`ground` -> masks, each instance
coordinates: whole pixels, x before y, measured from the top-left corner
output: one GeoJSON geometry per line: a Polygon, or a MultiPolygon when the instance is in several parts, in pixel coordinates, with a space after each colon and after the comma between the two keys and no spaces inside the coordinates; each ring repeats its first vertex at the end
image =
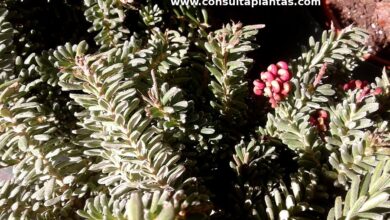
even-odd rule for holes
{"type": "Polygon", "coordinates": [[[330,7],[339,23],[343,27],[348,26],[346,25],[354,24],[362,28],[364,28],[370,31],[370,35],[369,45],[375,53],[379,52],[382,57],[390,61],[390,1],[386,0],[328,0],[330,7]]]}

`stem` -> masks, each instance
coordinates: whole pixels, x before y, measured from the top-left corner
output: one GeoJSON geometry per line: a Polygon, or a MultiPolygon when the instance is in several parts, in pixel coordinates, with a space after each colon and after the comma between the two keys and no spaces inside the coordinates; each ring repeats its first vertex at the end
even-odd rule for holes
{"type": "Polygon", "coordinates": [[[155,69],[152,69],[151,71],[151,75],[153,83],[153,90],[155,93],[155,97],[157,98],[161,97],[159,96],[159,92],[158,90],[156,77],[155,73],[155,69]]]}

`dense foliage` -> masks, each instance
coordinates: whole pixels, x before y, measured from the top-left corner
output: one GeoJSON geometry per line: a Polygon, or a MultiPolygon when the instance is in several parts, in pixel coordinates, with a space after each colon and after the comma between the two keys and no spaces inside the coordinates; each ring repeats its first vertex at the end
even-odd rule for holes
{"type": "Polygon", "coordinates": [[[170,6],[169,1],[84,0],[84,4],[77,1],[25,1],[7,0],[0,3],[0,168],[12,167],[13,179],[0,182],[0,219],[127,219],[131,220],[214,219],[385,219],[390,211],[390,101],[390,83],[387,71],[373,83],[353,79],[353,70],[362,62],[361,58],[365,51],[366,31],[353,27],[325,31],[320,39],[311,38],[299,58],[270,65],[266,70],[253,70],[261,73],[253,83],[248,74],[255,67],[250,53],[256,50],[255,38],[264,24],[246,25],[229,21],[221,27],[210,27],[206,9],[170,6]],[[58,20],[45,20],[43,11],[51,14],[58,20]]]}

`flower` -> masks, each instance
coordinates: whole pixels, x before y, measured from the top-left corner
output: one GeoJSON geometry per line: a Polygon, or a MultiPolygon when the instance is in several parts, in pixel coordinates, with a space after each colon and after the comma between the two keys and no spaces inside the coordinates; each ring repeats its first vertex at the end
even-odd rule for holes
{"type": "Polygon", "coordinates": [[[363,89],[367,87],[369,87],[368,82],[366,81],[356,80],[352,80],[347,83],[343,85],[343,90],[345,91],[359,89],[363,89]]]}
{"type": "Polygon", "coordinates": [[[253,89],[254,94],[259,96],[263,95],[269,98],[269,102],[273,108],[277,107],[278,102],[282,101],[288,95],[291,90],[291,81],[292,75],[288,68],[288,64],[284,61],[280,61],[275,64],[271,64],[267,67],[267,71],[261,72],[260,74],[260,78],[253,81],[254,88],[253,89]]]}
{"type": "Polygon", "coordinates": [[[313,126],[317,127],[318,130],[322,132],[324,132],[328,130],[329,124],[329,117],[328,112],[322,109],[320,109],[311,114],[311,115],[309,119],[309,123],[313,126]]]}
{"type": "Polygon", "coordinates": [[[367,81],[355,80],[351,80],[343,85],[343,89],[344,91],[353,90],[359,90],[359,93],[357,97],[357,102],[361,102],[366,96],[370,95],[374,95],[374,96],[382,94],[383,91],[382,88],[378,87],[374,89],[371,89],[371,87],[367,81]]]}
{"type": "Polygon", "coordinates": [[[381,95],[383,93],[383,89],[381,87],[377,87],[373,92],[374,95],[381,95]]]}

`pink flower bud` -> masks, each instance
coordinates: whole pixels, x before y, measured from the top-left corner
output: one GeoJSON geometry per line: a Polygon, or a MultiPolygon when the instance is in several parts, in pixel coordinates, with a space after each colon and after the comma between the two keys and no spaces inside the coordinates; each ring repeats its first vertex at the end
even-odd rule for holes
{"type": "Polygon", "coordinates": [[[356,87],[355,80],[351,80],[348,84],[349,84],[349,89],[354,90],[356,87]]]}
{"type": "Polygon", "coordinates": [[[379,87],[378,87],[374,90],[373,94],[375,95],[379,95],[383,93],[383,89],[379,87]]]}
{"type": "Polygon", "coordinates": [[[279,69],[278,71],[278,75],[279,75],[281,80],[285,82],[290,80],[291,79],[291,75],[289,71],[285,69],[279,69]]]}
{"type": "Polygon", "coordinates": [[[349,83],[347,83],[343,85],[343,90],[346,91],[350,89],[350,87],[349,83]]]}
{"type": "Polygon", "coordinates": [[[260,96],[263,94],[263,90],[258,87],[255,86],[253,89],[254,94],[260,96]]]}
{"type": "Polygon", "coordinates": [[[313,126],[317,124],[317,123],[316,119],[312,116],[310,116],[309,121],[309,123],[313,126]]]}
{"type": "Polygon", "coordinates": [[[265,88],[265,84],[258,79],[257,79],[253,81],[253,84],[254,86],[259,88],[260,89],[264,89],[265,88]]]}
{"type": "Polygon", "coordinates": [[[277,107],[277,103],[275,99],[271,98],[270,97],[269,103],[270,103],[272,108],[276,108],[277,107]]]}
{"type": "Polygon", "coordinates": [[[265,96],[270,97],[272,96],[272,92],[270,88],[269,87],[265,87],[267,88],[264,88],[264,92],[265,96]]]}
{"type": "Polygon", "coordinates": [[[360,80],[356,80],[355,83],[355,87],[359,89],[362,89],[363,87],[363,82],[360,80]]]}
{"type": "Polygon", "coordinates": [[[281,101],[282,98],[281,97],[278,93],[273,93],[273,99],[278,102],[281,101]]]}
{"type": "Polygon", "coordinates": [[[276,64],[279,68],[283,69],[288,70],[288,64],[284,61],[280,61],[276,64]]]}
{"type": "Polygon", "coordinates": [[[281,94],[284,94],[282,95],[287,96],[291,89],[291,87],[290,82],[284,82],[283,84],[283,88],[281,92],[281,94]]]}
{"type": "Polygon", "coordinates": [[[265,72],[261,72],[260,75],[259,75],[261,80],[264,81],[265,81],[265,72]]]}
{"type": "Polygon", "coordinates": [[[272,64],[268,66],[267,71],[271,73],[276,76],[277,75],[278,67],[274,64],[272,64]]]}
{"type": "Polygon", "coordinates": [[[319,110],[318,113],[318,114],[320,118],[324,118],[324,119],[328,118],[328,114],[327,111],[323,110],[319,110]]]}
{"type": "Polygon", "coordinates": [[[272,91],[276,93],[279,93],[281,89],[281,87],[278,81],[274,80],[272,82],[271,80],[272,91]]]}
{"type": "Polygon", "coordinates": [[[268,72],[265,72],[261,73],[261,79],[264,81],[272,82],[270,81],[274,80],[274,75],[273,77],[272,73],[268,72]]]}

